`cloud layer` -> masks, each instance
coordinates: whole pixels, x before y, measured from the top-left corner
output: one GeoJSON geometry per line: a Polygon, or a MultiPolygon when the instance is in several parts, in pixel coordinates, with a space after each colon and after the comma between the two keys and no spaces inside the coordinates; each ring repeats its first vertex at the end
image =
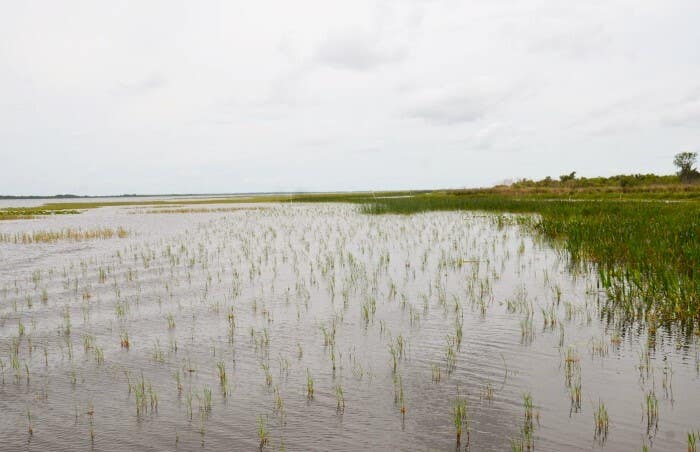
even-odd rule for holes
{"type": "Polygon", "coordinates": [[[232,192],[295,190],[338,190],[486,186],[507,178],[555,176],[575,170],[582,175],[606,175],[622,172],[671,172],[673,153],[700,150],[700,30],[694,19],[700,16],[700,3],[694,0],[649,1],[613,0],[571,4],[553,0],[408,0],[332,2],[302,0],[298,2],[47,2],[38,7],[20,2],[5,5],[0,21],[0,157],[3,163],[0,194],[232,192]]]}

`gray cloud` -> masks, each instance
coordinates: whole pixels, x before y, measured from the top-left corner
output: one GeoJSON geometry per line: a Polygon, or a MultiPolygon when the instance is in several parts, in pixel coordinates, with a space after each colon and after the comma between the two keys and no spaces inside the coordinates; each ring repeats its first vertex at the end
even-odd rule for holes
{"type": "Polygon", "coordinates": [[[677,95],[675,99],[669,99],[669,95],[656,93],[652,94],[648,93],[628,96],[592,109],[567,125],[567,128],[583,130],[590,134],[599,136],[632,133],[636,131],[662,126],[673,127],[686,127],[690,128],[700,126],[700,88],[694,88],[677,95]]]}
{"type": "Polygon", "coordinates": [[[515,82],[508,88],[496,86],[502,82],[495,79],[475,79],[470,83],[455,87],[432,90],[414,93],[414,99],[404,110],[404,116],[422,119],[430,123],[442,125],[452,125],[479,121],[516,97],[528,96],[534,88],[521,81],[515,82]]]}
{"type": "Polygon", "coordinates": [[[414,107],[407,110],[406,115],[409,117],[419,118],[437,124],[443,124],[447,125],[460,123],[477,121],[485,116],[490,107],[488,99],[480,98],[476,96],[462,95],[453,95],[421,102],[414,107]]]}
{"type": "Polygon", "coordinates": [[[142,95],[156,90],[163,87],[167,84],[166,78],[160,74],[153,74],[145,78],[131,82],[119,82],[115,91],[119,95],[142,95]]]}
{"type": "Polygon", "coordinates": [[[690,91],[683,99],[668,106],[668,110],[662,114],[662,122],[667,125],[675,127],[685,127],[696,128],[700,127],[700,87],[690,91]]]}
{"type": "Polygon", "coordinates": [[[402,61],[408,56],[407,48],[382,45],[379,36],[366,33],[348,30],[340,33],[335,33],[329,36],[319,44],[315,51],[313,59],[316,63],[334,68],[358,71],[367,71],[382,66],[402,61]]]}

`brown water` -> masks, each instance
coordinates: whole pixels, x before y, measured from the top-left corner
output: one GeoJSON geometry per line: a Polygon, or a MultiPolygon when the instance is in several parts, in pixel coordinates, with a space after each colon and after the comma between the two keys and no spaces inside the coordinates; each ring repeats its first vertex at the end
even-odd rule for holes
{"type": "Polygon", "coordinates": [[[534,450],[640,450],[645,443],[653,450],[687,450],[687,432],[700,430],[699,338],[659,332],[651,346],[643,329],[619,331],[598,314],[606,295],[599,290],[594,269],[572,269],[568,256],[511,225],[499,226],[495,216],[478,213],[431,213],[409,216],[365,216],[353,206],[272,204],[233,212],[153,214],[137,208],[100,208],[80,214],[0,223],[0,233],[73,228],[124,227],[130,231],[129,238],[44,244],[0,244],[0,355],[4,376],[0,389],[0,450],[249,450],[260,448],[259,423],[267,432],[266,450],[506,450],[520,437],[525,417],[523,394],[532,395],[534,450]],[[457,445],[451,407],[458,396],[466,399],[467,413],[461,443],[457,445]],[[594,411],[603,402],[609,414],[608,435],[595,435],[594,411]],[[649,419],[644,400],[649,393],[658,399],[658,417],[649,419]],[[570,400],[580,375],[581,407],[570,400]],[[313,399],[307,396],[307,370],[313,380],[313,399]],[[217,363],[226,369],[226,385],[220,383],[217,363]],[[338,409],[337,386],[342,389],[345,409],[338,409]],[[142,376],[145,402],[136,404],[142,376]],[[119,342],[128,333],[129,349],[119,342]],[[390,345],[397,355],[395,372],[390,345]]]}

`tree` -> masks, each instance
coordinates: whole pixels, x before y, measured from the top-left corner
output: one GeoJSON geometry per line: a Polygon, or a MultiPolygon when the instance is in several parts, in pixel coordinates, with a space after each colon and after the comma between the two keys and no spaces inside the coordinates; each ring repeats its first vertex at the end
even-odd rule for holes
{"type": "Polygon", "coordinates": [[[694,167],[698,154],[694,152],[683,152],[675,155],[673,164],[679,168],[678,175],[683,182],[689,182],[700,179],[700,174],[694,167]]]}
{"type": "Polygon", "coordinates": [[[575,180],[576,176],[576,171],[574,171],[567,175],[562,175],[560,176],[560,180],[562,183],[575,180]]]}

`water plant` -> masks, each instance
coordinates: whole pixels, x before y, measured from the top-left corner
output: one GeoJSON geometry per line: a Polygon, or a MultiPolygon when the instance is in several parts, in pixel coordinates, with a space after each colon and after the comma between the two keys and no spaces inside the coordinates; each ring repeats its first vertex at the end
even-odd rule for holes
{"type": "Polygon", "coordinates": [[[441,369],[439,365],[433,363],[432,368],[432,382],[435,383],[439,383],[441,380],[441,369]]]}
{"type": "Polygon", "coordinates": [[[270,373],[270,368],[268,363],[261,363],[261,366],[264,372],[265,376],[265,382],[267,386],[271,386],[273,381],[271,371],[270,373]]]}
{"type": "Polygon", "coordinates": [[[535,411],[532,397],[530,393],[523,394],[524,418],[522,430],[523,436],[527,450],[531,450],[534,449],[534,436],[535,426],[534,422],[536,418],[539,424],[539,414],[535,411]]]}
{"type": "Polygon", "coordinates": [[[466,430],[466,444],[469,445],[470,435],[469,421],[467,411],[467,403],[466,398],[462,397],[458,392],[457,397],[452,400],[451,412],[456,434],[456,440],[458,447],[461,443],[463,434],[466,430]]]}
{"type": "Polygon", "coordinates": [[[28,433],[30,437],[34,435],[33,434],[34,430],[33,431],[32,417],[30,409],[27,406],[26,413],[27,420],[28,428],[27,426],[28,433]]]}
{"type": "Polygon", "coordinates": [[[121,348],[129,349],[131,345],[129,338],[128,332],[126,331],[125,331],[121,333],[120,338],[120,344],[121,348]]]}
{"type": "Polygon", "coordinates": [[[692,431],[687,433],[687,448],[688,452],[697,452],[697,444],[700,439],[700,431],[696,431],[694,432],[692,431]]]}
{"type": "Polygon", "coordinates": [[[309,369],[307,367],[306,372],[306,387],[307,399],[311,401],[314,397],[314,382],[309,369]]]}
{"type": "Polygon", "coordinates": [[[166,317],[167,322],[168,326],[168,329],[171,329],[175,328],[175,321],[173,316],[172,313],[168,313],[166,317]]]}
{"type": "Polygon", "coordinates": [[[262,415],[258,415],[258,427],[259,447],[261,448],[265,446],[268,442],[268,433],[265,420],[262,415]]]}
{"type": "Polygon", "coordinates": [[[593,412],[594,420],[595,432],[594,437],[604,443],[607,438],[609,425],[609,418],[606,406],[600,399],[597,406],[594,409],[594,414],[593,412]]]}
{"type": "Polygon", "coordinates": [[[658,426],[659,404],[654,391],[653,390],[648,392],[645,396],[643,409],[646,416],[646,422],[647,434],[654,434],[658,426]]]}
{"type": "Polygon", "coordinates": [[[335,388],[335,392],[337,405],[336,407],[337,411],[341,413],[344,412],[345,408],[345,401],[344,392],[341,385],[339,383],[335,388]]]}
{"type": "MultiPolygon", "coordinates": [[[[222,360],[217,363],[217,368],[219,379],[220,387],[225,398],[228,394],[228,383],[225,364],[222,360]]],[[[179,377],[179,372],[178,375],[179,377]]]]}

